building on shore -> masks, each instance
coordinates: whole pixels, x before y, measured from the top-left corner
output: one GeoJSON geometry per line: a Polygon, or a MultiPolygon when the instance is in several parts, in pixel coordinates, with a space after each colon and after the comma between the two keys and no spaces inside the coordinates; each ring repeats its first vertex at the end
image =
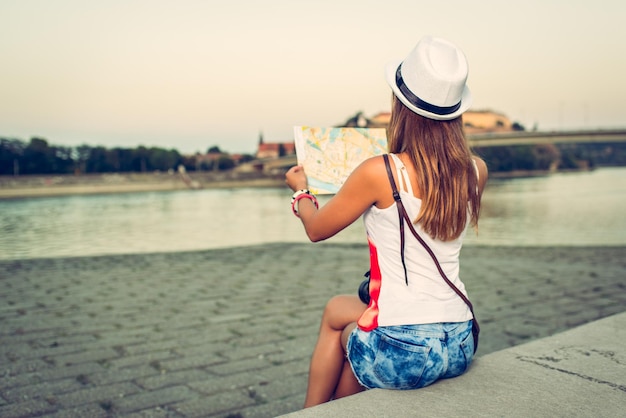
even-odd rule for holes
{"type": "Polygon", "coordinates": [[[486,133],[495,132],[510,132],[516,130],[514,125],[508,117],[500,113],[489,110],[471,111],[471,110],[464,113],[463,118],[463,123],[465,131],[468,134],[486,133]]]}
{"type": "Polygon", "coordinates": [[[261,132],[259,136],[259,141],[258,148],[256,154],[256,159],[270,159],[295,154],[295,144],[292,140],[291,142],[269,143],[265,142],[261,132]]]}
{"type": "MultiPolygon", "coordinates": [[[[500,113],[489,110],[468,110],[463,115],[463,122],[464,128],[467,134],[471,134],[495,132],[508,132],[517,130],[515,124],[507,117],[500,113]]],[[[374,128],[387,128],[389,124],[391,116],[391,112],[380,112],[370,118],[365,117],[362,112],[358,112],[356,115],[348,119],[342,126],[351,127],[374,128]]]]}

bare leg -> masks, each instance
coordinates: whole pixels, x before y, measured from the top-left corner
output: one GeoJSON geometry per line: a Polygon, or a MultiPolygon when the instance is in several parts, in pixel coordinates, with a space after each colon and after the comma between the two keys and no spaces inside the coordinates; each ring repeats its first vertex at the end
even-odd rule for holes
{"type": "Polygon", "coordinates": [[[304,408],[327,402],[332,399],[340,380],[344,374],[352,372],[349,366],[345,367],[345,354],[341,336],[345,327],[352,323],[356,322],[366,307],[357,296],[347,295],[333,297],[327,304],[322,317],[318,340],[313,353],[310,366],[307,393],[304,408]]]}
{"type": "MultiPolygon", "coordinates": [[[[344,357],[344,363],[339,382],[335,391],[334,399],[340,398],[358,393],[364,390],[356,378],[348,361],[344,357]]],[[[356,326],[356,322],[353,322],[344,328],[341,335],[342,347],[347,347],[347,341],[350,334],[356,326]]]]}

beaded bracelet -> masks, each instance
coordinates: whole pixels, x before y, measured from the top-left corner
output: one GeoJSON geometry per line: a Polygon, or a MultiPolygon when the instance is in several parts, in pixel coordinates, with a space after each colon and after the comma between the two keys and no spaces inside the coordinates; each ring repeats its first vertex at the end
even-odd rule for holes
{"type": "Polygon", "coordinates": [[[319,205],[317,200],[315,196],[305,189],[306,190],[301,190],[295,193],[294,193],[291,204],[294,215],[300,218],[300,216],[297,209],[296,210],[296,205],[298,201],[304,198],[310,199],[314,204],[317,210],[319,207],[319,205]]]}
{"type": "Polygon", "coordinates": [[[312,194],[309,189],[305,188],[306,189],[302,189],[298,190],[292,195],[291,202],[293,204],[298,196],[305,194],[311,195],[312,194]]]}

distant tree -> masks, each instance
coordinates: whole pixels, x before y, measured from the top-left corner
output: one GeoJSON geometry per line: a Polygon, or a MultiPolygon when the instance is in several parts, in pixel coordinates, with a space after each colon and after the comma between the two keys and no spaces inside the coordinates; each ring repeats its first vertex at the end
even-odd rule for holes
{"type": "Polygon", "coordinates": [[[149,151],[149,165],[152,170],[157,170],[166,171],[172,168],[177,167],[180,162],[180,155],[177,151],[173,150],[168,150],[160,148],[151,148],[149,151]]]}
{"type": "Polygon", "coordinates": [[[23,141],[16,139],[0,138],[0,175],[20,175],[20,166],[23,162],[23,156],[26,146],[26,145],[23,141]]]}
{"type": "Polygon", "coordinates": [[[202,161],[198,166],[198,170],[201,171],[210,171],[214,169],[214,167],[217,167],[215,161],[202,161]]]}
{"type": "Polygon", "coordinates": [[[65,174],[72,173],[74,169],[73,148],[69,147],[56,146],[51,148],[53,152],[52,161],[52,172],[56,173],[65,174]]]}
{"type": "Polygon", "coordinates": [[[225,156],[222,156],[218,158],[217,163],[218,170],[222,171],[223,170],[227,170],[232,169],[235,165],[234,161],[229,157],[225,156]]]}
{"type": "Polygon", "coordinates": [[[133,156],[132,171],[137,172],[146,172],[149,170],[148,163],[149,153],[148,149],[144,146],[140,146],[136,148],[133,156]]]}
{"type": "Polygon", "coordinates": [[[255,160],[255,158],[253,155],[247,154],[245,154],[241,156],[239,160],[240,163],[243,163],[255,160]]]}
{"type": "Polygon", "coordinates": [[[350,127],[359,127],[363,128],[368,126],[369,122],[365,116],[364,115],[362,111],[359,111],[352,117],[347,120],[346,121],[343,125],[343,126],[350,127]]]}
{"type": "Polygon", "coordinates": [[[558,148],[553,144],[538,144],[533,147],[532,151],[534,159],[534,165],[533,169],[542,170],[546,170],[559,167],[557,166],[561,158],[561,154],[558,148]]]}
{"type": "Polygon", "coordinates": [[[87,161],[89,158],[91,147],[85,144],[81,145],[76,147],[75,146],[73,155],[74,163],[75,173],[85,173],[86,169],[87,161]]]}
{"type": "Polygon", "coordinates": [[[532,170],[534,167],[534,157],[530,146],[503,146],[501,147],[492,147],[476,148],[475,152],[483,158],[491,171],[505,171],[505,172],[517,170],[532,170]]]}
{"type": "Polygon", "coordinates": [[[196,160],[194,156],[181,156],[179,165],[180,164],[185,167],[186,171],[196,171],[197,169],[196,164],[196,160]]]}
{"type": "Polygon", "coordinates": [[[119,172],[133,172],[133,165],[135,150],[128,148],[115,148],[114,150],[117,155],[117,160],[119,164],[119,172]]]}
{"type": "Polygon", "coordinates": [[[105,158],[107,165],[112,172],[119,172],[126,171],[122,169],[121,155],[122,153],[122,148],[115,148],[106,150],[105,158]]]}
{"type": "Polygon", "coordinates": [[[583,149],[577,144],[564,144],[559,147],[561,154],[560,168],[567,169],[574,169],[578,168],[582,165],[592,166],[591,162],[587,159],[583,152],[583,149]]]}
{"type": "Polygon", "coordinates": [[[207,153],[212,154],[221,154],[222,152],[218,146],[213,146],[208,149],[207,153]]]}
{"type": "Polygon", "coordinates": [[[49,173],[49,169],[47,161],[49,151],[47,142],[45,139],[37,138],[32,138],[24,150],[24,162],[22,170],[23,174],[49,173]]]}
{"type": "Polygon", "coordinates": [[[521,124],[518,122],[513,122],[512,125],[512,129],[515,131],[525,131],[525,127],[521,124]]]}
{"type": "Polygon", "coordinates": [[[0,138],[0,175],[36,174],[102,173],[115,172],[142,172],[154,170],[161,170],[165,171],[176,168],[179,164],[183,164],[187,169],[193,170],[193,164],[185,160],[178,151],[174,149],[168,150],[156,147],[148,148],[141,146],[137,148],[116,148],[110,149],[100,146],[93,147],[85,144],[75,147],[51,146],[46,139],[33,137],[28,144],[18,139],[12,139],[0,138]]]}
{"type": "Polygon", "coordinates": [[[533,170],[535,167],[535,161],[533,151],[531,146],[518,146],[510,147],[511,149],[512,164],[513,170],[533,170]]]}
{"type": "Polygon", "coordinates": [[[86,162],[85,167],[85,173],[102,173],[115,172],[115,167],[111,164],[111,160],[109,156],[110,153],[111,152],[104,147],[100,146],[96,146],[89,150],[89,155],[86,162]]]}

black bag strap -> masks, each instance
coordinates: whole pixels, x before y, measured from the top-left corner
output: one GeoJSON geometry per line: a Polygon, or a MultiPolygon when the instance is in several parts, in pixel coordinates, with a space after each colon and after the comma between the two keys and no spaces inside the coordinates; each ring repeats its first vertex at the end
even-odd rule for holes
{"type": "MultiPolygon", "coordinates": [[[[404,222],[408,225],[409,229],[416,238],[432,258],[440,274],[444,280],[461,299],[466,303],[475,319],[475,315],[472,304],[469,300],[447,277],[433,251],[421,237],[417,232],[413,226],[412,220],[409,217],[403,205],[394,179],[389,161],[389,157],[386,153],[383,157],[385,162],[387,172],[393,193],[393,196],[397,206],[399,215],[401,239],[401,256],[405,274],[405,280],[408,286],[408,279],[404,256],[404,222]]],[[[479,328],[476,319],[474,322],[478,332],[479,328]]]]}
{"type": "Polygon", "coordinates": [[[385,161],[386,170],[390,181],[394,199],[397,207],[400,221],[400,237],[401,249],[400,251],[402,263],[404,271],[406,285],[408,286],[408,277],[404,254],[405,240],[405,234],[403,218],[403,212],[405,212],[401,199],[400,195],[397,189],[396,185],[391,169],[389,162],[389,158],[387,154],[384,154],[383,157],[385,161]]]}

